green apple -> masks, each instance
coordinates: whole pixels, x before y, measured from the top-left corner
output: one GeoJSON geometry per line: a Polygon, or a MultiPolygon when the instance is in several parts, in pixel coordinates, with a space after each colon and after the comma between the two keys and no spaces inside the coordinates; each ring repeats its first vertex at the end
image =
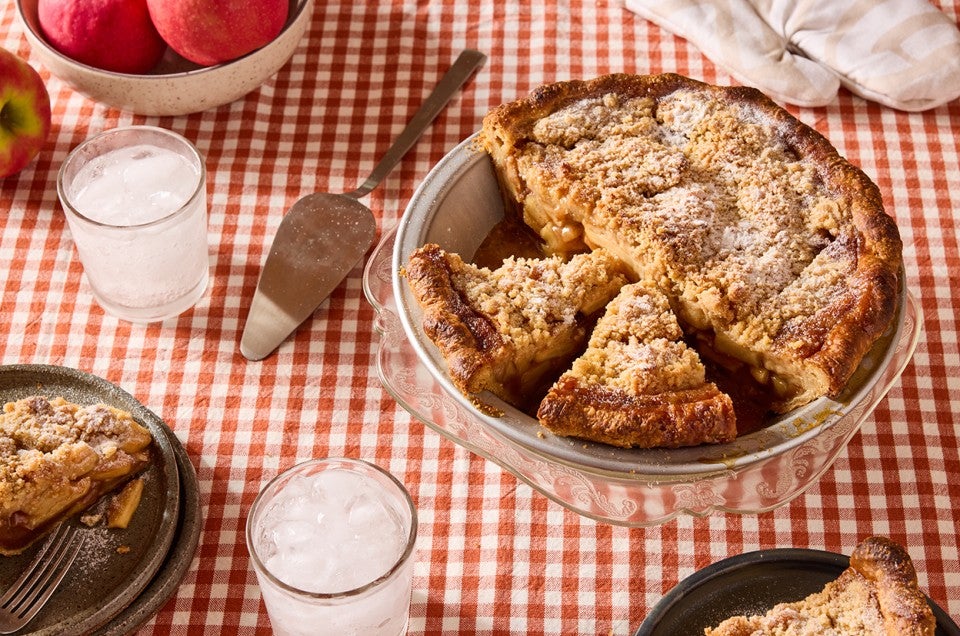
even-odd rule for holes
{"type": "Polygon", "coordinates": [[[49,95],[40,74],[24,60],[7,50],[0,48],[0,179],[17,173],[32,161],[45,143],[51,127],[51,111],[49,95]]]}

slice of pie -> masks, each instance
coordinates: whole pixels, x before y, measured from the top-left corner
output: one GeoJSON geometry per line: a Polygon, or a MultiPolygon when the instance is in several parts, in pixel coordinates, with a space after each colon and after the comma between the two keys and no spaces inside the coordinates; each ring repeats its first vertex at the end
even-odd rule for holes
{"type": "Polygon", "coordinates": [[[673,74],[646,76],[616,74],[585,81],[568,81],[540,87],[529,96],[497,108],[485,117],[480,141],[492,158],[504,191],[526,223],[541,236],[550,253],[567,255],[600,247],[626,264],[632,279],[650,281],[668,295],[683,329],[696,338],[699,351],[733,367],[744,367],[776,396],[773,408],[783,413],[824,395],[836,395],[894,317],[902,259],[900,238],[894,221],[884,212],[879,191],[864,173],[843,159],[825,138],[753,89],[715,87],[673,74]]]}
{"type": "Polygon", "coordinates": [[[936,622],[925,596],[919,589],[916,574],[909,555],[901,546],[886,538],[870,537],[857,546],[850,558],[850,567],[821,590],[797,602],[778,604],[764,615],[730,617],[715,627],[704,629],[705,636],[929,636],[935,634],[936,622]]]}
{"type": "Polygon", "coordinates": [[[601,310],[626,282],[620,262],[601,249],[575,256],[568,261],[557,256],[543,259],[509,257],[495,270],[464,262],[459,255],[446,252],[434,243],[415,250],[403,271],[413,293],[423,310],[423,327],[426,334],[439,348],[447,363],[452,381],[464,393],[470,395],[487,390],[512,404],[522,407],[531,396],[542,395],[546,388],[584,347],[587,338],[592,315],[601,310]]]}
{"type": "Polygon", "coordinates": [[[85,509],[144,469],[150,463],[152,438],[149,431],[134,420],[130,413],[102,404],[83,406],[71,403],[60,397],[50,400],[40,395],[5,404],[0,415],[0,555],[17,554],[45,534],[59,522],[85,509]]]}
{"type": "Polygon", "coordinates": [[[572,436],[623,447],[674,447],[733,441],[737,432],[732,400],[705,378],[705,369],[697,354],[684,343],[683,334],[666,295],[652,284],[642,282],[625,286],[609,304],[592,333],[586,350],[558,380],[540,403],[538,418],[543,426],[559,435],[572,436]]]}

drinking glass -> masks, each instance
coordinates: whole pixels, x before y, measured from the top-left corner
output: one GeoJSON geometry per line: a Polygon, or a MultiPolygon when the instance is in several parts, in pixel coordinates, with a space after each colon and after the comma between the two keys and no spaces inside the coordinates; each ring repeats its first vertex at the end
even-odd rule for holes
{"type": "Polygon", "coordinates": [[[399,636],[407,632],[417,525],[416,511],[407,490],[394,476],[375,465],[362,460],[342,458],[308,460],[278,475],[260,492],[249,511],[246,528],[247,545],[274,633],[280,636],[335,634],[346,636],[399,636]]]}
{"type": "Polygon", "coordinates": [[[86,276],[97,302],[109,313],[132,322],[151,322],[173,317],[193,306],[204,295],[209,279],[207,228],[206,173],[203,158],[191,142],[174,132],[152,126],[128,126],[106,131],[82,143],[69,154],[58,173],[58,194],[86,276]]]}

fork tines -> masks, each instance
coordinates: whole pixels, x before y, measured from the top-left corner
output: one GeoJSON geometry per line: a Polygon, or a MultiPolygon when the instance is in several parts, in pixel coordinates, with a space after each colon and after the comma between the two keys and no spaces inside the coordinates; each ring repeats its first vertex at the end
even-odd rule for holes
{"type": "Polygon", "coordinates": [[[83,543],[83,536],[76,527],[61,525],[45,543],[34,559],[17,581],[0,598],[0,633],[7,634],[20,629],[35,616],[56,589],[76,557],[83,543]]]}

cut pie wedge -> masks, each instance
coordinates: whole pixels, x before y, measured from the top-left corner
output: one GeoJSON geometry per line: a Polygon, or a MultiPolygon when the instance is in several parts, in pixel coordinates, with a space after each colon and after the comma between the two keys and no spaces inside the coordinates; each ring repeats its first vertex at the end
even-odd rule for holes
{"type": "Polygon", "coordinates": [[[487,390],[513,405],[524,406],[531,397],[542,395],[546,388],[584,347],[588,335],[591,315],[601,310],[626,282],[620,263],[602,250],[575,256],[568,261],[558,257],[542,259],[508,258],[495,270],[475,266],[431,243],[415,250],[403,272],[423,312],[423,327],[426,334],[439,348],[447,363],[452,381],[464,394],[472,395],[487,390]]]}
{"type": "Polygon", "coordinates": [[[737,435],[736,420],[731,399],[705,378],[705,369],[697,354],[684,343],[683,334],[666,295],[651,284],[635,283],[624,287],[616,298],[611,301],[593,331],[586,350],[558,380],[540,403],[538,418],[543,426],[559,435],[572,436],[622,447],[675,447],[732,441],[737,435]]]}
{"type": "Polygon", "coordinates": [[[130,413],[102,404],[83,406],[71,403],[60,397],[50,400],[40,395],[5,404],[0,415],[0,555],[17,554],[43,536],[59,522],[87,508],[144,469],[151,461],[152,437],[149,431],[134,420],[130,413]]]}

